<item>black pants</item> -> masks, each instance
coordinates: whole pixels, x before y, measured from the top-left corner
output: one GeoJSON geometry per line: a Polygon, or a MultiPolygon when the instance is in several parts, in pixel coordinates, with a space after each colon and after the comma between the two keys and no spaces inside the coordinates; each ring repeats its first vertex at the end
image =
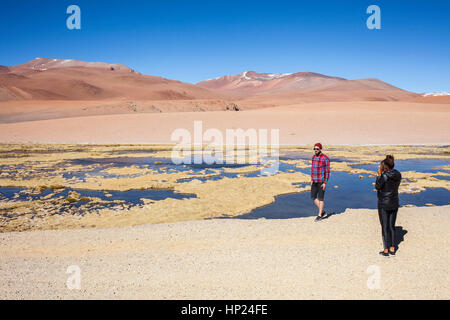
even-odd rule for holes
{"type": "Polygon", "coordinates": [[[397,215],[398,209],[391,210],[387,210],[382,208],[378,208],[379,217],[382,229],[382,237],[385,250],[389,248],[395,246],[395,223],[397,215]]]}

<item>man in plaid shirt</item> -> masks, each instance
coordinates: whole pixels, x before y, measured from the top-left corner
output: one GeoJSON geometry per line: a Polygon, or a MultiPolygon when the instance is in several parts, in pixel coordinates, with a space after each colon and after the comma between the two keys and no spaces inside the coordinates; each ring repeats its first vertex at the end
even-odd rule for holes
{"type": "Polygon", "coordinates": [[[328,215],[324,210],[324,195],[327,183],[329,179],[330,175],[330,160],[326,155],[322,153],[322,147],[321,143],[315,143],[314,148],[315,154],[312,159],[311,178],[312,181],[311,186],[311,197],[315,204],[319,208],[319,213],[315,220],[315,221],[319,221],[328,217],[328,215]]]}

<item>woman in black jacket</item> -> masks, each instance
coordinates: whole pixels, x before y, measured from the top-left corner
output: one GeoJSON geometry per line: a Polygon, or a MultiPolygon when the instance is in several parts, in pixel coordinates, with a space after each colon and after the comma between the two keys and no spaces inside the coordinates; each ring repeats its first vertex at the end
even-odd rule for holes
{"type": "Polygon", "coordinates": [[[395,222],[399,206],[398,190],[401,180],[401,176],[400,172],[394,169],[394,157],[391,155],[387,155],[385,159],[381,163],[379,168],[375,186],[378,198],[378,207],[379,217],[382,229],[382,237],[384,246],[384,250],[379,253],[384,256],[395,255],[395,222]]]}

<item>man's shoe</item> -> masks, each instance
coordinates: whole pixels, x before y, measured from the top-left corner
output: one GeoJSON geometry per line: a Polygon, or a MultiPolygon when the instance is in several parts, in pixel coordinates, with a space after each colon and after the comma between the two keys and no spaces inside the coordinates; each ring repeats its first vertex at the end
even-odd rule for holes
{"type": "Polygon", "coordinates": [[[317,222],[321,220],[323,218],[321,216],[317,216],[314,221],[317,222]]]}
{"type": "Polygon", "coordinates": [[[325,219],[329,217],[329,215],[324,211],[322,215],[321,219],[325,219]]]}

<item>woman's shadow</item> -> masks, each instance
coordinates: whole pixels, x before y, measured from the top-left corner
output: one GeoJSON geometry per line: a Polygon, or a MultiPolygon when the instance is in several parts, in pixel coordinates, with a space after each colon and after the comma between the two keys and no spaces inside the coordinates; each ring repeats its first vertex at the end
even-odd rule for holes
{"type": "Polygon", "coordinates": [[[402,228],[404,227],[401,226],[396,226],[395,229],[395,244],[396,250],[398,250],[399,244],[404,241],[404,237],[407,233],[408,231],[402,228]]]}
{"type": "MultiPolygon", "coordinates": [[[[404,236],[409,232],[406,230],[402,228],[404,227],[400,226],[396,226],[395,229],[395,247],[397,251],[400,243],[404,241],[404,236]]],[[[340,214],[335,212],[329,212],[327,218],[328,218],[334,215],[340,214]]]]}

